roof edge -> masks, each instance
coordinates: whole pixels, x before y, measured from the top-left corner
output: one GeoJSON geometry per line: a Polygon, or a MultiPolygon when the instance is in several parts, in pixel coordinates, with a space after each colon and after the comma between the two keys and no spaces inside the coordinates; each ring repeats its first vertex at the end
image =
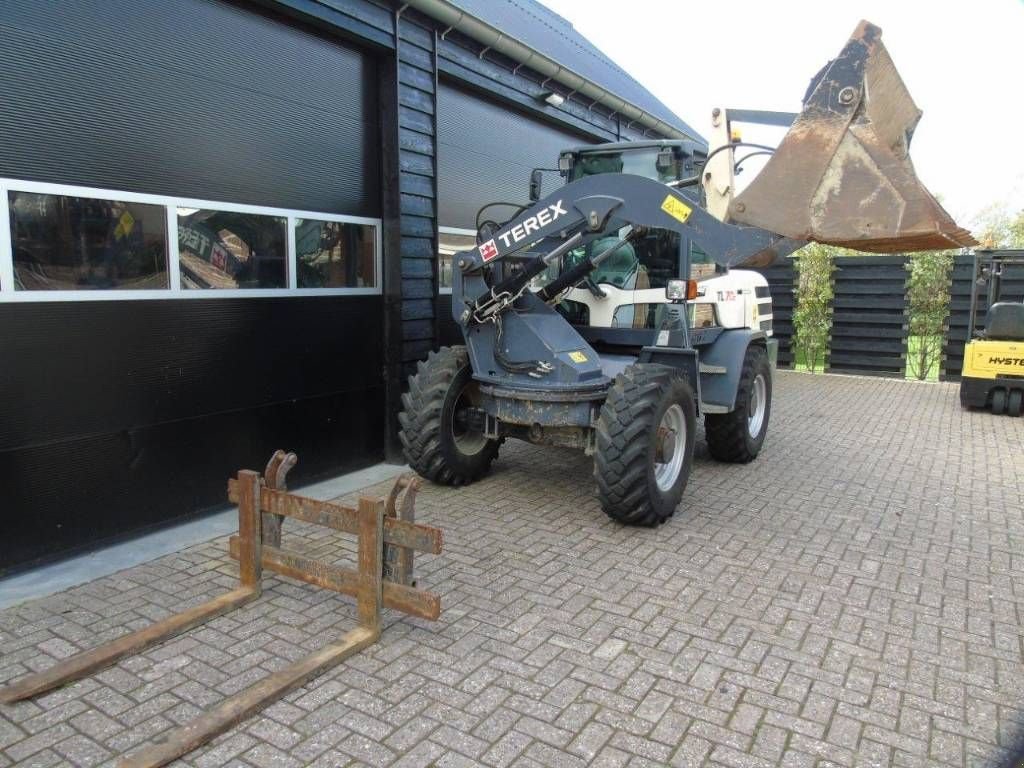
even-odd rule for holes
{"type": "Polygon", "coordinates": [[[407,0],[408,5],[450,27],[455,29],[482,44],[498,51],[519,63],[530,67],[576,92],[580,93],[646,127],[654,130],[670,138],[687,139],[703,143],[703,139],[698,135],[692,135],[638,107],[622,97],[559,63],[520,40],[507,34],[446,0],[407,0]]]}

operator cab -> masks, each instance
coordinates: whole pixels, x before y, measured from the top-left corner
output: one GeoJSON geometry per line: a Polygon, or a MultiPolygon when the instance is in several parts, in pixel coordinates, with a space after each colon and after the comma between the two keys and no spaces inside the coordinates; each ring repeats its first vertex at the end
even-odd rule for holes
{"type": "MultiPolygon", "coordinates": [[[[591,343],[634,346],[647,344],[661,325],[669,305],[640,292],[651,290],[663,292],[670,280],[685,276],[697,279],[714,276],[715,265],[696,245],[673,232],[652,230],[621,247],[556,307],[591,343]],[[608,317],[596,316],[595,302],[587,300],[586,292],[597,298],[606,298],[613,293],[615,301],[609,303],[608,317]],[[645,333],[619,333],[620,329],[645,333]]],[[[699,206],[697,182],[706,157],[706,146],[685,139],[652,141],[622,142],[574,147],[559,155],[559,170],[568,183],[599,174],[633,174],[671,185],[699,206]]],[[[565,270],[607,249],[630,232],[627,228],[612,236],[593,242],[566,255],[560,269],[565,270]]],[[[711,327],[718,324],[713,305],[692,304],[688,306],[690,328],[711,327]]]]}
{"type": "Polygon", "coordinates": [[[655,141],[619,142],[575,147],[561,153],[559,157],[559,171],[570,182],[592,175],[604,173],[624,173],[643,176],[662,183],[689,182],[677,184],[684,194],[696,200],[689,190],[694,189],[697,182],[697,175],[706,157],[706,147],[695,142],[684,140],[663,140],[655,141]]]}

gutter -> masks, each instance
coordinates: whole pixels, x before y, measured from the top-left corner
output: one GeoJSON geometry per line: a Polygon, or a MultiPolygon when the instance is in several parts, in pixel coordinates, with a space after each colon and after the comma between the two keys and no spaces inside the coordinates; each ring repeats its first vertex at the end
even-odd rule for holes
{"type": "Polygon", "coordinates": [[[519,40],[506,34],[497,28],[469,14],[447,0],[407,0],[408,5],[490,48],[496,50],[520,64],[528,66],[544,75],[628,118],[667,137],[677,139],[688,139],[704,143],[701,137],[688,134],[566,67],[519,40]]]}

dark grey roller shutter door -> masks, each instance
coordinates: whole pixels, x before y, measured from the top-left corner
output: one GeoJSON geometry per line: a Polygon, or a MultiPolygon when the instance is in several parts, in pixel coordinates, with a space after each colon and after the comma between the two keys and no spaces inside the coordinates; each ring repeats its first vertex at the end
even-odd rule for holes
{"type": "Polygon", "coordinates": [[[366,54],[272,14],[217,0],[78,0],[71,2],[4,0],[0,24],[0,176],[275,206],[367,215],[379,215],[379,160],[375,63],[366,54]]]}
{"type": "MultiPolygon", "coordinates": [[[[441,84],[438,94],[438,168],[439,226],[474,229],[477,210],[485,203],[499,201],[526,203],[528,198],[528,183],[531,170],[536,167],[556,168],[560,150],[593,141],[567,130],[563,130],[447,84],[441,84]]],[[[557,173],[544,174],[545,194],[563,182],[557,173]]],[[[498,213],[509,214],[508,209],[499,209],[498,213]]]]}

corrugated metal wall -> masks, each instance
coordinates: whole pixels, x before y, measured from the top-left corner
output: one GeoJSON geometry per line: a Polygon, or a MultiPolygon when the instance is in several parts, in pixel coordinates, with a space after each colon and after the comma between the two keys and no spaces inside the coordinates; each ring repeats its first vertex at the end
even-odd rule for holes
{"type": "MultiPolygon", "coordinates": [[[[588,137],[559,128],[443,82],[438,93],[438,149],[439,225],[475,230],[477,210],[486,203],[500,201],[527,204],[529,176],[534,167],[557,168],[558,152],[571,147],[593,142],[588,137]]],[[[545,173],[544,178],[544,195],[565,182],[558,173],[545,173]]],[[[494,210],[493,215],[511,215],[513,209],[494,210]]]]}
{"type": "Polygon", "coordinates": [[[379,133],[375,62],[371,57],[310,30],[283,23],[281,17],[214,0],[178,0],[170,4],[132,0],[81,0],[71,3],[5,0],[0,21],[0,176],[253,204],[374,216],[379,215],[379,133]]]}
{"type": "Polygon", "coordinates": [[[4,532],[0,570],[83,548],[225,503],[225,479],[242,467],[260,470],[272,451],[280,446],[297,452],[301,460],[291,480],[299,482],[381,461],[384,443],[380,297],[277,298],[0,304],[0,359],[6,361],[0,383],[0,488],[4,488],[4,532]]]}

